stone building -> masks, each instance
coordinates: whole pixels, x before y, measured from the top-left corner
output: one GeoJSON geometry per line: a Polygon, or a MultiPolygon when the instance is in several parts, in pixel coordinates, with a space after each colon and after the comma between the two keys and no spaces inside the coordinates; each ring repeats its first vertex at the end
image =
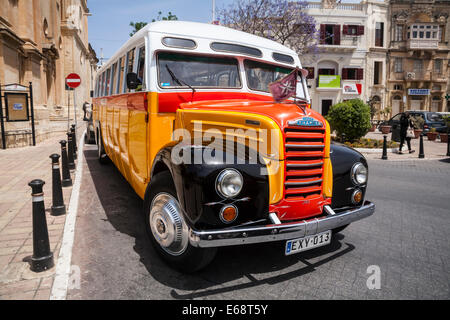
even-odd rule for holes
{"type": "Polygon", "coordinates": [[[450,0],[390,0],[390,18],[392,29],[388,52],[388,83],[389,95],[388,100],[392,107],[392,116],[405,110],[423,110],[444,112],[450,111],[446,99],[449,95],[450,89],[449,82],[450,70],[449,66],[450,50],[449,42],[450,38],[450,25],[448,19],[450,12],[450,0]]]}
{"type": "MultiPolygon", "coordinates": [[[[77,117],[82,115],[81,108],[83,101],[90,101],[90,94],[98,60],[88,41],[88,26],[87,17],[90,15],[86,0],[0,0],[0,84],[4,85],[12,83],[27,85],[32,81],[33,87],[36,133],[36,142],[42,141],[54,133],[67,131],[68,105],[69,94],[70,98],[69,118],[73,119],[73,91],[65,91],[65,77],[72,72],[78,73],[82,79],[81,85],[75,90],[77,106],[77,117]]],[[[29,145],[31,139],[29,122],[5,122],[7,147],[29,145]]]]}
{"type": "Polygon", "coordinates": [[[308,2],[306,12],[315,18],[320,34],[317,54],[301,55],[302,65],[310,70],[308,78],[313,109],[326,115],[330,107],[336,103],[350,99],[359,98],[365,101],[374,100],[378,109],[386,107],[386,60],[390,28],[388,17],[389,4],[387,0],[363,0],[358,3],[341,3],[335,0],[323,0],[319,2],[308,2]]]}

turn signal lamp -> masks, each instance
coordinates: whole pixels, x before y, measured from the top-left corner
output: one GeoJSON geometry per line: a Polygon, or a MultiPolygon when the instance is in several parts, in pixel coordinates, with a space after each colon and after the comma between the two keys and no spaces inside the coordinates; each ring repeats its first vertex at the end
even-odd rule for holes
{"type": "Polygon", "coordinates": [[[356,189],[358,190],[355,190],[352,196],[352,202],[355,204],[357,204],[361,202],[362,200],[363,194],[361,190],[360,189],[356,189]]]}
{"type": "Polygon", "coordinates": [[[238,212],[237,208],[233,205],[227,205],[223,207],[220,212],[220,219],[225,223],[230,223],[237,219],[238,212]]]}

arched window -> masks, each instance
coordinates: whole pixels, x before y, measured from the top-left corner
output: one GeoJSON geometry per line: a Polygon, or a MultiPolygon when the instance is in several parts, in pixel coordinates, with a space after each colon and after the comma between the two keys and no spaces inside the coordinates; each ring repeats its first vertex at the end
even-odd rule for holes
{"type": "Polygon", "coordinates": [[[47,19],[44,18],[43,25],[43,30],[45,37],[48,37],[49,35],[48,24],[47,19]]]}

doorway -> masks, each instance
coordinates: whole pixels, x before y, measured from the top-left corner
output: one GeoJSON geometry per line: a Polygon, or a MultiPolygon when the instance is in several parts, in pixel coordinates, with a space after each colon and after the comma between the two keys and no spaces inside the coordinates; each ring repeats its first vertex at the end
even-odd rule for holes
{"type": "Polygon", "coordinates": [[[323,99],[321,102],[321,114],[324,116],[326,116],[328,113],[333,101],[330,99],[323,99]]]}

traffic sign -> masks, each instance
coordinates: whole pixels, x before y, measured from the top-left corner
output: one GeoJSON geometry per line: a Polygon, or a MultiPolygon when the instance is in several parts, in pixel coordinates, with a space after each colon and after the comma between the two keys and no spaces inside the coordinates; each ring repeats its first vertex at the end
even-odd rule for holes
{"type": "Polygon", "coordinates": [[[68,87],[73,88],[77,88],[81,83],[81,79],[79,75],[75,73],[70,73],[66,78],[66,83],[68,87]]]}

